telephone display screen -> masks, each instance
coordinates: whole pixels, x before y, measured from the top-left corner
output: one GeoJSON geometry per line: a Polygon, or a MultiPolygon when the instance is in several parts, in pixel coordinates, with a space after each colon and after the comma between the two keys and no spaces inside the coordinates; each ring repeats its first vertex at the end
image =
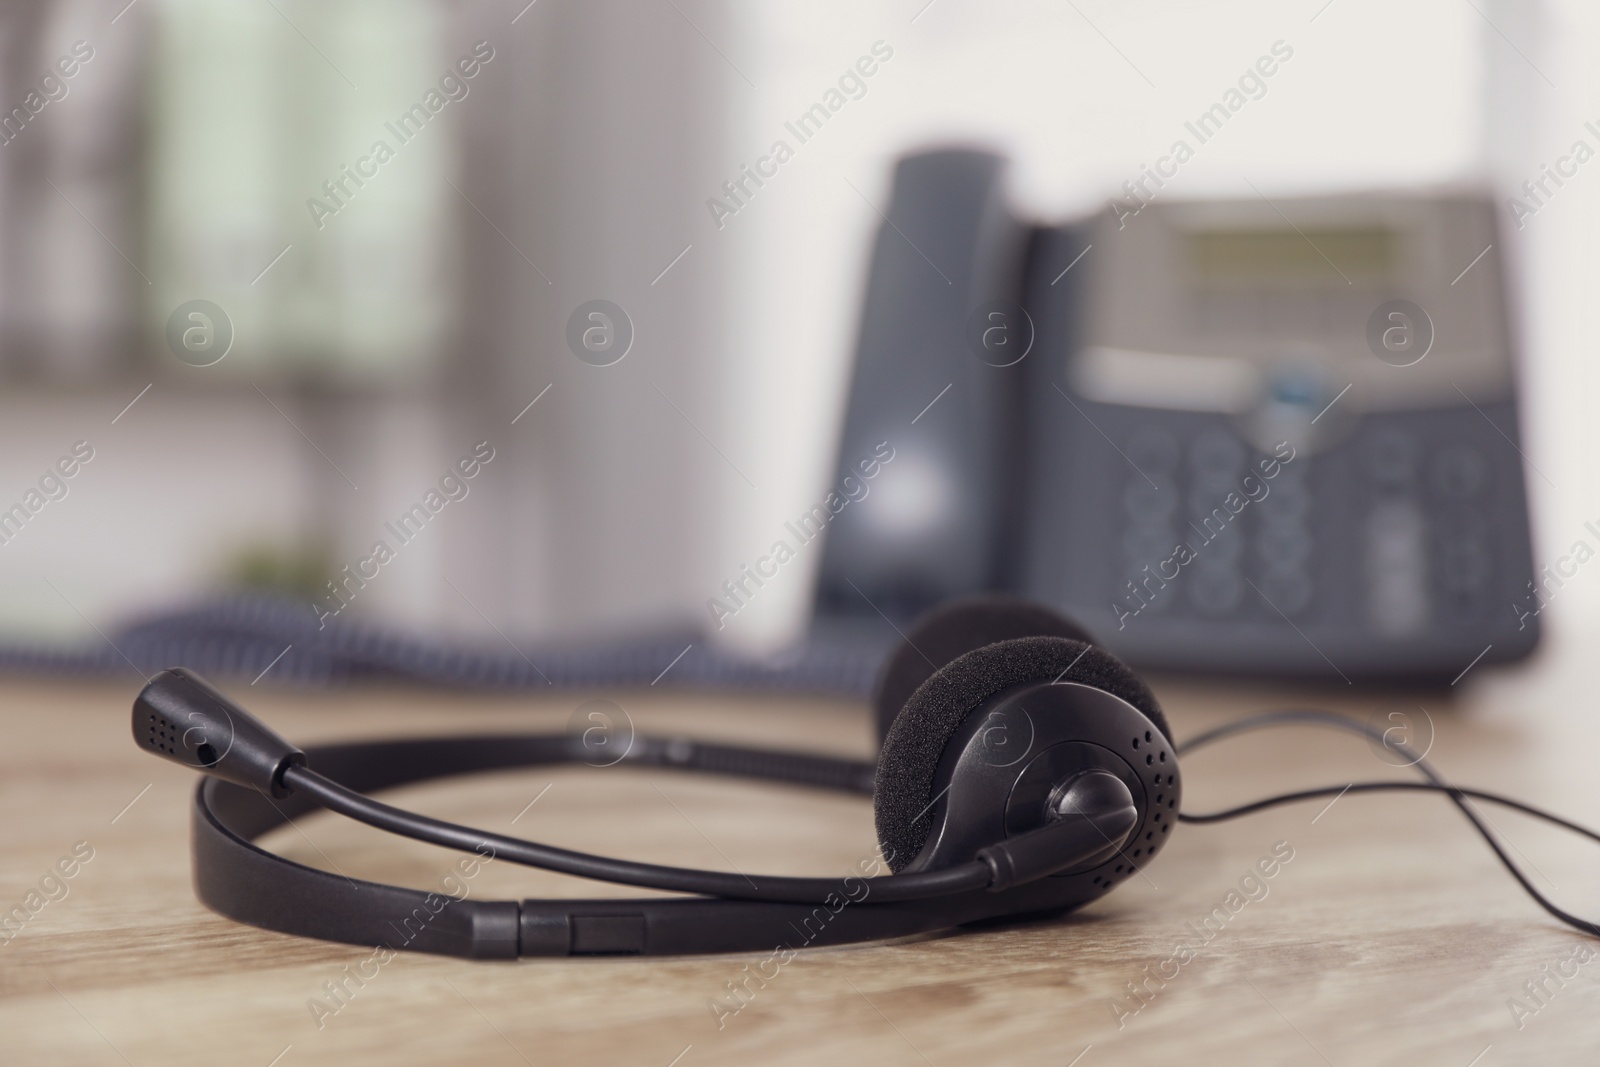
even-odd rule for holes
{"type": "Polygon", "coordinates": [[[1398,236],[1392,229],[1377,227],[1301,228],[1274,228],[1190,230],[1186,235],[1188,258],[1194,276],[1202,288],[1265,287],[1302,287],[1308,284],[1346,285],[1350,282],[1377,282],[1389,278],[1396,267],[1398,236]]]}

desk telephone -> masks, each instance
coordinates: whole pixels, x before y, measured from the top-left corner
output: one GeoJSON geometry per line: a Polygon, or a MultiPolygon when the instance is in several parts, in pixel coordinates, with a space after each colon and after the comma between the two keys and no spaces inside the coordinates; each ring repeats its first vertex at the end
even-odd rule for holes
{"type": "Polygon", "coordinates": [[[1138,666],[1339,680],[1451,680],[1472,663],[1519,659],[1536,645],[1538,620],[1523,610],[1534,578],[1517,421],[1514,362],[1492,201],[1487,196],[1413,193],[1121,204],[1095,218],[1058,226],[1032,226],[1012,217],[1003,198],[1001,159],[981,152],[947,149],[902,159],[873,252],[840,455],[841,470],[885,440],[897,453],[870,494],[839,515],[829,530],[817,595],[818,627],[909,619],[944,599],[983,590],[1014,592],[1067,612],[1098,634],[1112,652],[1138,666]]]}

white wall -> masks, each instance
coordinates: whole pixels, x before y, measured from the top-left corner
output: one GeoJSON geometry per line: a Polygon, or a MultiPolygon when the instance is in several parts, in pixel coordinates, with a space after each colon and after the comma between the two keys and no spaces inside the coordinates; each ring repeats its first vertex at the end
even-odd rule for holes
{"type": "MultiPolygon", "coordinates": [[[[1523,264],[1520,292],[1525,348],[1524,448],[1536,470],[1527,476],[1534,499],[1535,543],[1542,564],[1569,553],[1576,539],[1600,547],[1584,524],[1600,525],[1600,472],[1593,461],[1600,447],[1596,416],[1600,374],[1596,366],[1596,293],[1600,291],[1600,160],[1590,160],[1518,229],[1513,222],[1507,228],[1508,251],[1523,264]]],[[[1583,0],[1547,0],[1528,9],[1517,6],[1506,30],[1521,47],[1521,57],[1500,41],[1495,48],[1504,66],[1497,102],[1494,165],[1505,193],[1512,193],[1581,140],[1600,153],[1600,138],[1583,127],[1587,120],[1600,127],[1600,92],[1594,59],[1600,43],[1600,10],[1583,0]]],[[[1541,693],[1571,694],[1592,685],[1593,648],[1600,637],[1600,569],[1590,562],[1562,588],[1543,613],[1547,635],[1538,684],[1505,694],[1513,706],[1537,707],[1541,693]]]]}

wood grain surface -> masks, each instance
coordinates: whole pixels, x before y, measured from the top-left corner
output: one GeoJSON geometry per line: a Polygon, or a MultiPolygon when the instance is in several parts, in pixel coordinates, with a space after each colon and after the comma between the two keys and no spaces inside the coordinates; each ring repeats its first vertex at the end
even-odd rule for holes
{"type": "MultiPolygon", "coordinates": [[[[1600,1056],[1600,952],[1584,965],[1566,963],[1586,942],[1527,900],[1443,798],[1351,795],[1209,827],[1184,826],[1147,872],[1069,919],[799,953],[734,1014],[711,1008],[761,955],[472,962],[402,954],[321,1020],[309,1004],[372,950],[305,940],[237,925],[200,907],[190,888],[187,822],[192,775],[136,751],[128,735],[128,684],[9,681],[0,686],[0,912],[46,888],[52,896],[0,950],[0,1064],[635,1064],[647,1067],[790,1063],[1063,1065],[1256,1063],[1473,1065],[1594,1063],[1600,1056]],[[1275,849],[1293,854],[1270,879],[1244,880],[1275,849]],[[1208,940],[1198,933],[1233,891],[1236,908],[1208,940]],[[63,859],[73,877],[45,881],[63,859]]],[[[396,791],[393,800],[433,814],[564,846],[587,846],[642,860],[757,872],[833,874],[876,854],[867,801],[656,772],[577,769],[462,778],[396,791]]],[[[1310,701],[1363,717],[1401,711],[1433,729],[1431,758],[1459,782],[1504,790],[1586,821],[1600,822],[1593,758],[1597,730],[1582,686],[1533,669],[1446,693],[1311,694],[1156,680],[1178,738],[1247,711],[1310,701]]],[[[477,730],[559,730],[588,693],[534,698],[370,689],[312,693],[228,686],[294,742],[477,730]]],[[[873,748],[864,708],[849,702],[655,692],[609,694],[640,728],[866,756],[873,748]]],[[[1356,738],[1295,729],[1243,739],[1185,760],[1186,807],[1198,811],[1284,789],[1405,774],[1356,738]]],[[[308,865],[421,887],[437,883],[456,857],[321,814],[270,835],[267,845],[308,865]]],[[[1486,811],[1537,883],[1574,911],[1600,914],[1600,852],[1508,812],[1486,811]]],[[[479,898],[625,893],[498,862],[485,867],[471,890],[479,898]]]]}

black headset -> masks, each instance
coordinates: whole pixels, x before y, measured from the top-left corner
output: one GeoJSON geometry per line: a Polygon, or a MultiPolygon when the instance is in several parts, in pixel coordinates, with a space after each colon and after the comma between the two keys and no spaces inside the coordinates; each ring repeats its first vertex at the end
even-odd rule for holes
{"type": "Polygon", "coordinates": [[[1600,927],[1558,909],[1533,887],[1467,802],[1498,802],[1600,841],[1595,832],[1514,801],[1449,785],[1418,755],[1352,720],[1322,712],[1279,712],[1243,719],[1176,746],[1151,690],[1068,619],[1028,602],[990,597],[949,604],[915,624],[884,666],[873,698],[882,746],[877,762],[634,736],[619,765],[671,768],[872,795],[881,855],[893,873],[882,877],[804,878],[717,872],[619,860],[455,825],[385,805],[367,794],[409,783],[478,771],[595,761],[588,734],[488,735],[346,743],[300,751],[190,670],[164,670],[145,686],[132,706],[133,739],[146,750],[202,772],[192,812],[194,879],[199,900],[222,915],[263,928],[333,941],[476,958],[771,951],[926,933],[988,920],[1059,914],[1098,898],[1153,860],[1178,821],[1213,822],[1280,804],[1355,791],[1422,789],[1448,794],[1532,897],[1561,921],[1599,937],[1600,927]],[[399,835],[475,854],[461,869],[490,857],[586,878],[689,896],[617,899],[490,901],[355,880],[290,861],[254,845],[255,839],[318,806],[399,835]],[[1358,783],[1302,791],[1207,815],[1183,813],[1178,753],[1251,728],[1306,723],[1355,730],[1409,757],[1427,781],[1358,783]]]}

